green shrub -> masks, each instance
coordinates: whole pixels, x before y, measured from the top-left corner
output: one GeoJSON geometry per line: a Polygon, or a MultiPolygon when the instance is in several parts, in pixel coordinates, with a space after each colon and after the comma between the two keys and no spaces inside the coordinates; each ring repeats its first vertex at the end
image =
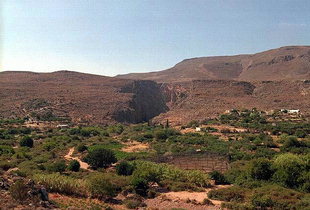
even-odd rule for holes
{"type": "Polygon", "coordinates": [[[201,191],[201,188],[197,187],[197,186],[192,184],[192,183],[178,181],[166,180],[162,180],[160,184],[164,186],[170,191],[176,192],[181,191],[201,191]]]}
{"type": "Polygon", "coordinates": [[[211,199],[225,201],[232,202],[230,201],[240,202],[244,202],[245,200],[246,195],[248,191],[244,188],[243,188],[235,186],[232,187],[215,190],[211,190],[208,194],[208,197],[211,199]]]}
{"type": "Polygon", "coordinates": [[[20,180],[16,181],[13,185],[12,184],[9,190],[12,197],[16,200],[21,202],[26,200],[28,197],[28,190],[26,186],[23,182],[22,180],[20,180]]]}
{"type": "Polygon", "coordinates": [[[133,178],[131,183],[136,194],[143,196],[146,196],[147,194],[147,192],[149,188],[148,184],[148,180],[138,177],[135,177],[133,178]]]}
{"type": "Polygon", "coordinates": [[[164,140],[171,136],[181,135],[180,134],[180,132],[174,129],[170,128],[165,128],[167,129],[163,129],[155,131],[154,135],[156,140],[164,140]]]}
{"type": "Polygon", "coordinates": [[[24,136],[20,141],[20,146],[24,147],[28,147],[32,148],[33,146],[33,139],[32,138],[28,136],[24,136]]]}
{"type": "Polygon", "coordinates": [[[16,166],[19,168],[20,172],[28,176],[39,172],[38,164],[37,164],[30,160],[25,160],[23,161],[19,164],[16,166]]]}
{"type": "Polygon", "coordinates": [[[14,167],[15,166],[12,162],[4,161],[0,161],[0,168],[5,171],[7,171],[9,169],[14,167]]]}
{"type": "Polygon", "coordinates": [[[79,128],[79,131],[75,130],[77,131],[71,131],[71,135],[72,133],[79,134],[80,134],[85,137],[96,136],[102,135],[100,134],[103,132],[102,128],[98,127],[81,127],[83,128],[79,128]]]}
{"type": "Polygon", "coordinates": [[[296,209],[310,209],[310,195],[309,193],[305,195],[301,198],[301,200],[297,202],[296,203],[294,206],[296,209]]]}
{"type": "Polygon", "coordinates": [[[113,163],[117,162],[117,160],[113,151],[108,149],[100,148],[94,148],[90,150],[85,158],[85,161],[90,164],[93,168],[106,168],[112,164],[113,163]]]}
{"type": "Polygon", "coordinates": [[[61,175],[57,173],[56,174],[54,173],[55,174],[50,174],[46,175],[42,174],[35,174],[33,177],[36,183],[41,184],[46,187],[47,190],[51,192],[55,192],[63,194],[80,196],[87,197],[89,193],[88,192],[88,188],[87,184],[84,180],[80,179],[77,179],[66,176],[61,175]]]}
{"type": "Polygon", "coordinates": [[[128,183],[127,179],[123,177],[116,176],[115,174],[101,174],[97,173],[92,175],[88,179],[90,194],[91,192],[92,197],[96,197],[102,199],[106,199],[114,197],[121,191],[123,187],[125,187],[128,183]]]}
{"type": "Polygon", "coordinates": [[[46,168],[48,171],[53,172],[64,172],[66,168],[66,165],[65,161],[61,160],[59,161],[57,161],[53,163],[47,165],[46,168]]]}
{"type": "Polygon", "coordinates": [[[227,184],[227,182],[224,175],[221,173],[217,171],[211,171],[213,172],[209,173],[211,179],[215,180],[215,184],[227,184]]]}
{"type": "Polygon", "coordinates": [[[297,139],[297,138],[293,136],[290,136],[286,137],[286,138],[282,147],[280,148],[285,151],[286,151],[293,147],[300,147],[301,145],[301,144],[297,139]]]}
{"type": "Polygon", "coordinates": [[[285,188],[275,185],[267,185],[260,188],[258,188],[254,190],[250,199],[252,204],[253,205],[257,208],[265,209],[269,207],[269,208],[278,209],[297,209],[293,206],[297,203],[302,199],[303,195],[299,192],[289,189],[285,188]]]}
{"type": "Polygon", "coordinates": [[[254,160],[251,162],[249,171],[250,175],[253,179],[262,180],[269,180],[272,176],[273,175],[273,171],[271,168],[271,162],[268,160],[267,159],[259,158],[260,159],[254,160]]]}
{"type": "Polygon", "coordinates": [[[155,135],[156,140],[164,140],[168,138],[168,137],[167,133],[163,130],[159,130],[161,131],[157,131],[156,130],[155,135]]]}
{"type": "Polygon", "coordinates": [[[243,210],[253,210],[254,208],[251,204],[247,203],[230,202],[229,202],[225,202],[221,203],[221,209],[228,209],[243,210]]]}
{"type": "Polygon", "coordinates": [[[241,176],[244,177],[248,168],[248,161],[240,160],[238,161],[236,161],[230,164],[230,169],[224,173],[225,179],[230,183],[235,183],[237,179],[241,176]]]}
{"type": "Polygon", "coordinates": [[[307,134],[304,130],[300,129],[297,129],[295,133],[295,135],[299,138],[304,138],[308,135],[307,134]]]}
{"type": "Polygon", "coordinates": [[[46,140],[43,144],[43,146],[44,150],[49,151],[50,151],[57,147],[58,144],[57,141],[50,139],[46,140]]]}
{"type": "Polygon", "coordinates": [[[8,154],[9,155],[13,155],[15,153],[14,149],[10,146],[4,145],[0,145],[0,156],[3,155],[8,154]]]}
{"type": "Polygon", "coordinates": [[[199,126],[200,124],[197,120],[193,120],[189,122],[189,123],[185,126],[189,128],[194,128],[199,126]]]}
{"type": "Polygon", "coordinates": [[[270,207],[268,208],[273,207],[274,203],[269,195],[254,194],[254,195],[251,200],[251,204],[256,207],[263,209],[268,209],[266,208],[270,207]]]}
{"type": "Polygon", "coordinates": [[[281,184],[283,186],[291,188],[298,188],[301,184],[300,180],[300,176],[305,166],[305,164],[302,159],[298,156],[293,154],[287,153],[283,154],[282,154],[275,158],[273,165],[273,167],[275,170],[273,177],[274,182],[281,184]]]}
{"type": "Polygon", "coordinates": [[[72,171],[78,172],[80,169],[80,164],[77,160],[74,160],[70,161],[70,162],[68,166],[68,168],[71,172],[72,171]]]}
{"type": "Polygon", "coordinates": [[[139,207],[143,207],[146,205],[143,202],[143,201],[140,197],[136,196],[131,196],[133,197],[126,198],[123,202],[128,209],[138,209],[139,207]]]}
{"type": "Polygon", "coordinates": [[[78,128],[73,128],[69,129],[69,134],[72,135],[76,135],[80,134],[80,129],[78,128]]]}
{"type": "Polygon", "coordinates": [[[123,125],[119,124],[115,125],[113,125],[109,126],[107,132],[108,130],[108,134],[109,133],[121,134],[124,130],[124,129],[123,125]]]}
{"type": "Polygon", "coordinates": [[[116,171],[118,175],[122,175],[127,176],[132,175],[132,174],[134,170],[134,166],[128,162],[127,161],[123,161],[116,166],[116,171]]]}
{"type": "Polygon", "coordinates": [[[167,181],[175,181],[186,182],[198,187],[207,187],[210,185],[209,182],[210,181],[209,176],[201,171],[194,171],[196,170],[187,171],[183,170],[171,165],[165,164],[158,164],[146,161],[135,161],[134,164],[135,162],[136,169],[133,174],[134,177],[138,177],[148,181],[148,182],[159,183],[164,180],[167,181]]]}
{"type": "Polygon", "coordinates": [[[79,152],[83,152],[87,150],[87,147],[83,144],[81,144],[77,146],[77,151],[79,152]]]}
{"type": "Polygon", "coordinates": [[[22,134],[27,135],[31,134],[32,130],[31,128],[23,128],[23,127],[19,129],[19,132],[22,134]]]}
{"type": "Polygon", "coordinates": [[[210,200],[207,198],[205,198],[202,202],[203,206],[204,205],[212,206],[211,205],[213,206],[214,205],[211,200],[210,200]]]}

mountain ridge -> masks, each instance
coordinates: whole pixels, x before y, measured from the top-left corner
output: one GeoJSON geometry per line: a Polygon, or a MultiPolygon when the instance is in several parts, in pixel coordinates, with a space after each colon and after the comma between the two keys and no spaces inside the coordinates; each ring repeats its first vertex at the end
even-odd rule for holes
{"type": "Polygon", "coordinates": [[[298,47],[284,47],[250,55],[204,57],[184,60],[170,69],[159,72],[140,74],[135,74],[112,77],[63,70],[50,73],[37,73],[25,71],[20,72],[10,71],[0,72],[0,118],[29,117],[39,118],[54,117],[68,117],[75,123],[98,124],[108,124],[120,122],[131,123],[139,123],[154,119],[154,122],[164,122],[168,119],[173,124],[185,123],[191,120],[203,120],[210,117],[215,117],[227,110],[236,108],[241,109],[250,109],[254,107],[265,111],[275,109],[300,109],[303,114],[310,114],[310,46],[298,47]]]}
{"type": "Polygon", "coordinates": [[[310,46],[287,46],[252,54],[246,54],[230,56],[222,56],[200,57],[185,59],[171,68],[164,70],[155,72],[143,73],[134,73],[115,76],[118,78],[132,79],[153,80],[159,82],[175,82],[188,81],[198,79],[210,80],[215,79],[250,81],[277,80],[297,80],[310,79],[310,46]]]}

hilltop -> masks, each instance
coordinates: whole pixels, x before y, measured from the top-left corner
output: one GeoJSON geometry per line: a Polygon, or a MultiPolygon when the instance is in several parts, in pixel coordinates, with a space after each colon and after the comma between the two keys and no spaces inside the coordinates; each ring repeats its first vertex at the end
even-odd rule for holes
{"type": "Polygon", "coordinates": [[[229,80],[252,81],[277,80],[303,80],[310,79],[310,46],[287,46],[262,52],[257,54],[247,55],[224,56],[204,57],[187,59],[166,70],[156,72],[144,73],[135,73],[116,76],[119,78],[134,79],[153,80],[159,82],[181,82],[195,80],[229,80]]]}

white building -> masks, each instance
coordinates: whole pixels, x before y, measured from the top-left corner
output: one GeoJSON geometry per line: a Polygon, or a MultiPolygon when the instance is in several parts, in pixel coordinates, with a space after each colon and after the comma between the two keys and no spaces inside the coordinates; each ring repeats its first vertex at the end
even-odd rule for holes
{"type": "Polygon", "coordinates": [[[281,112],[286,112],[290,114],[299,114],[300,112],[300,110],[298,109],[281,109],[281,112]]]}

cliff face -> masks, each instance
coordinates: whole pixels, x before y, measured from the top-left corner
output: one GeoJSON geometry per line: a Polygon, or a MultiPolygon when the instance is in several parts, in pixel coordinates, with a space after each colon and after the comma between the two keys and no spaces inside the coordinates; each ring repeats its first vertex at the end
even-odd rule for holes
{"type": "Polygon", "coordinates": [[[127,93],[132,94],[132,98],[129,102],[128,106],[124,109],[120,110],[116,110],[113,117],[116,121],[123,122],[130,122],[134,123],[143,122],[147,121],[160,114],[167,111],[169,109],[166,105],[164,96],[158,84],[152,81],[135,81],[121,88],[120,93],[127,93]]]}
{"type": "Polygon", "coordinates": [[[138,81],[112,78],[74,72],[62,71],[63,72],[45,73],[15,72],[6,72],[0,73],[0,118],[17,117],[29,117],[41,120],[63,118],[68,118],[77,123],[102,124],[107,124],[119,122],[137,123],[147,121],[153,117],[168,110],[158,84],[152,81],[138,81]]]}

